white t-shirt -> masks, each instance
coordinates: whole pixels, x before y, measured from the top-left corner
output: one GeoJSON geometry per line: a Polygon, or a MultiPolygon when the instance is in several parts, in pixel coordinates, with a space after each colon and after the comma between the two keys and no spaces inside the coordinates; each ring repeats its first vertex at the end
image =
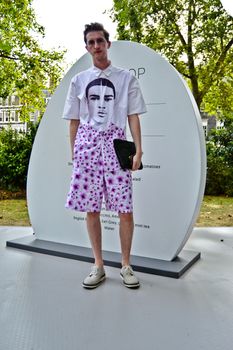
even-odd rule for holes
{"type": "Polygon", "coordinates": [[[146,112],[146,106],[137,79],[127,70],[110,65],[105,70],[101,70],[94,66],[89,69],[77,74],[72,78],[64,107],[63,118],[68,120],[73,119],[80,119],[80,124],[88,124],[99,131],[107,130],[109,126],[113,124],[124,130],[126,127],[127,115],[142,114],[146,112]]]}

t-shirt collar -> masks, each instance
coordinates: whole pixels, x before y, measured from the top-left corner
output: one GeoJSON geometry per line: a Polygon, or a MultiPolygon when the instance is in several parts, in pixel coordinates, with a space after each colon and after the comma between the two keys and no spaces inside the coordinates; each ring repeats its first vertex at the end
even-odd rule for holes
{"type": "Polygon", "coordinates": [[[93,66],[93,70],[96,76],[98,77],[102,74],[106,76],[107,77],[109,77],[111,74],[113,70],[113,67],[111,63],[106,69],[102,70],[100,69],[95,66],[93,66]]]}

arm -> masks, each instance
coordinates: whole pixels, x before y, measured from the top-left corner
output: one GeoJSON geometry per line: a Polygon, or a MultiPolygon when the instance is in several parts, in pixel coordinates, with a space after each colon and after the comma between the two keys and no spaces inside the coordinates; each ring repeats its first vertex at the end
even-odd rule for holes
{"type": "Polygon", "coordinates": [[[70,141],[72,156],[72,160],[74,156],[74,145],[77,132],[80,122],[80,120],[75,119],[71,119],[70,122],[70,141]]]}
{"type": "Polygon", "coordinates": [[[142,155],[143,154],[142,150],[141,141],[141,130],[139,116],[136,114],[132,115],[129,115],[128,118],[129,127],[131,132],[132,137],[136,147],[136,153],[134,157],[133,158],[133,164],[132,169],[133,171],[138,169],[140,167],[142,155]]]}

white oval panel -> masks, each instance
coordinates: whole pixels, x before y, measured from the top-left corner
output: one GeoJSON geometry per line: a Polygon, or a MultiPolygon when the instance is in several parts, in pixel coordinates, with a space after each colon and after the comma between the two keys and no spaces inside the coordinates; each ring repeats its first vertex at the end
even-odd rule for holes
{"type": "MultiPolygon", "coordinates": [[[[138,77],[146,103],[148,112],[141,116],[144,155],[143,156],[144,170],[133,173],[134,182],[134,205],[135,229],[132,254],[142,256],[167,260],[171,260],[179,254],[190,235],[198,215],[204,191],[206,170],[205,143],[200,115],[192,94],[181,76],[166,60],[149,48],[140,44],[126,41],[117,41],[112,43],[109,54],[113,64],[128,69],[138,77]]],[[[92,63],[90,55],[86,53],[73,65],[60,84],[49,103],[38,130],[33,147],[29,167],[27,188],[29,215],[37,238],[41,239],[86,247],[90,247],[85,222],[85,214],[65,209],[64,205],[68,191],[72,168],[70,156],[69,131],[69,123],[61,118],[68,88],[71,78],[77,73],[90,67],[92,63]]],[[[103,233],[103,249],[120,253],[120,246],[118,233],[119,223],[117,214],[103,210],[101,214],[103,233]]]]}

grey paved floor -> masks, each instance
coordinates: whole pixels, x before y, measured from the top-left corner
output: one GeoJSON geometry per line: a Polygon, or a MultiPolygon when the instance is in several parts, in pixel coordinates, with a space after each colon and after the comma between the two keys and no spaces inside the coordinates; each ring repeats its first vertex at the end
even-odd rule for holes
{"type": "Polygon", "coordinates": [[[122,285],[118,269],[106,267],[108,277],[105,283],[95,290],[89,291],[83,289],[80,284],[84,276],[89,272],[90,264],[82,262],[4,247],[6,241],[32,234],[30,228],[14,228],[0,227],[0,350],[65,350],[114,349],[183,350],[233,350],[233,342],[233,228],[196,228],[186,246],[187,249],[201,251],[203,257],[191,269],[178,280],[169,278],[138,273],[142,287],[137,290],[129,290],[122,285]]]}

